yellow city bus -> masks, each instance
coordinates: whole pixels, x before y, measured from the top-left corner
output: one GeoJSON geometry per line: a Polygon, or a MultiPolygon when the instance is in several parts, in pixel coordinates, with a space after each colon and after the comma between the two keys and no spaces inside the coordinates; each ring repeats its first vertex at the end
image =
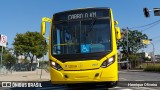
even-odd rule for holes
{"type": "Polygon", "coordinates": [[[118,80],[118,72],[117,49],[117,45],[116,41],[120,39],[121,38],[120,29],[118,26],[118,22],[113,20],[114,19],[111,8],[81,8],[83,9],[78,9],[65,11],[56,13],[54,14],[52,19],[46,17],[42,18],[41,34],[44,35],[46,30],[46,22],[49,22],[51,26],[49,40],[49,50],[50,70],[51,82],[54,84],[60,84],[81,83],[94,82],[98,83],[103,82],[115,84],[118,80]]]}

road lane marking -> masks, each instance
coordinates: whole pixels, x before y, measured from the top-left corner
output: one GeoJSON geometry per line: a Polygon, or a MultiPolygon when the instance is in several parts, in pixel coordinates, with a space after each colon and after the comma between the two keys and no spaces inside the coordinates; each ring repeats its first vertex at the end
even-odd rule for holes
{"type": "Polygon", "coordinates": [[[127,88],[123,87],[119,87],[117,86],[113,88],[109,88],[109,90],[134,90],[132,89],[127,88]]]}
{"type": "Polygon", "coordinates": [[[126,73],[128,72],[122,71],[117,71],[120,73],[126,73]]]}
{"type": "Polygon", "coordinates": [[[144,80],[134,80],[137,81],[146,81],[144,80]]]}
{"type": "Polygon", "coordinates": [[[121,80],[128,80],[125,78],[118,78],[121,80]]]}
{"type": "Polygon", "coordinates": [[[140,90],[158,90],[160,89],[155,89],[147,87],[132,87],[132,88],[140,90]]]}
{"type": "Polygon", "coordinates": [[[113,88],[122,88],[117,86],[115,87],[113,88]]]}

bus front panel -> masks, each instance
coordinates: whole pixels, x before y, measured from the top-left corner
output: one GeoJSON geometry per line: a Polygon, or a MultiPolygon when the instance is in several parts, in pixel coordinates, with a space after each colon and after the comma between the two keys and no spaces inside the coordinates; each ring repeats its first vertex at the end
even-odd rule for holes
{"type": "Polygon", "coordinates": [[[118,79],[117,57],[116,43],[114,27],[113,21],[113,17],[111,11],[111,9],[107,8],[91,8],[87,9],[82,9],[67,11],[55,14],[52,22],[51,39],[50,44],[51,42],[50,59],[50,67],[51,81],[54,83],[63,83],[61,84],[69,83],[92,82],[117,81],[118,79]]]}

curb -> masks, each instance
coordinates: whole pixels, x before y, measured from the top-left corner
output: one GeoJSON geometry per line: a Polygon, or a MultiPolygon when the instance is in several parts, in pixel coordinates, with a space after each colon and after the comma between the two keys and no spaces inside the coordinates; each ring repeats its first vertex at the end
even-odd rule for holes
{"type": "Polygon", "coordinates": [[[120,70],[118,71],[122,71],[133,72],[143,72],[143,70],[120,70]]]}

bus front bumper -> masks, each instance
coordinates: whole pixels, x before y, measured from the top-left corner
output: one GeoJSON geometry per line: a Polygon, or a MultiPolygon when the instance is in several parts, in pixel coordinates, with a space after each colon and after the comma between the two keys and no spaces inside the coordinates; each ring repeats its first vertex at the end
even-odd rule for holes
{"type": "Polygon", "coordinates": [[[114,81],[118,81],[118,74],[117,70],[113,70],[112,68],[112,70],[108,68],[109,69],[102,69],[104,68],[92,70],[75,71],[58,71],[52,68],[50,68],[51,82],[54,84],[63,84],[78,83],[83,83],[98,82],[107,82],[114,81]]]}

